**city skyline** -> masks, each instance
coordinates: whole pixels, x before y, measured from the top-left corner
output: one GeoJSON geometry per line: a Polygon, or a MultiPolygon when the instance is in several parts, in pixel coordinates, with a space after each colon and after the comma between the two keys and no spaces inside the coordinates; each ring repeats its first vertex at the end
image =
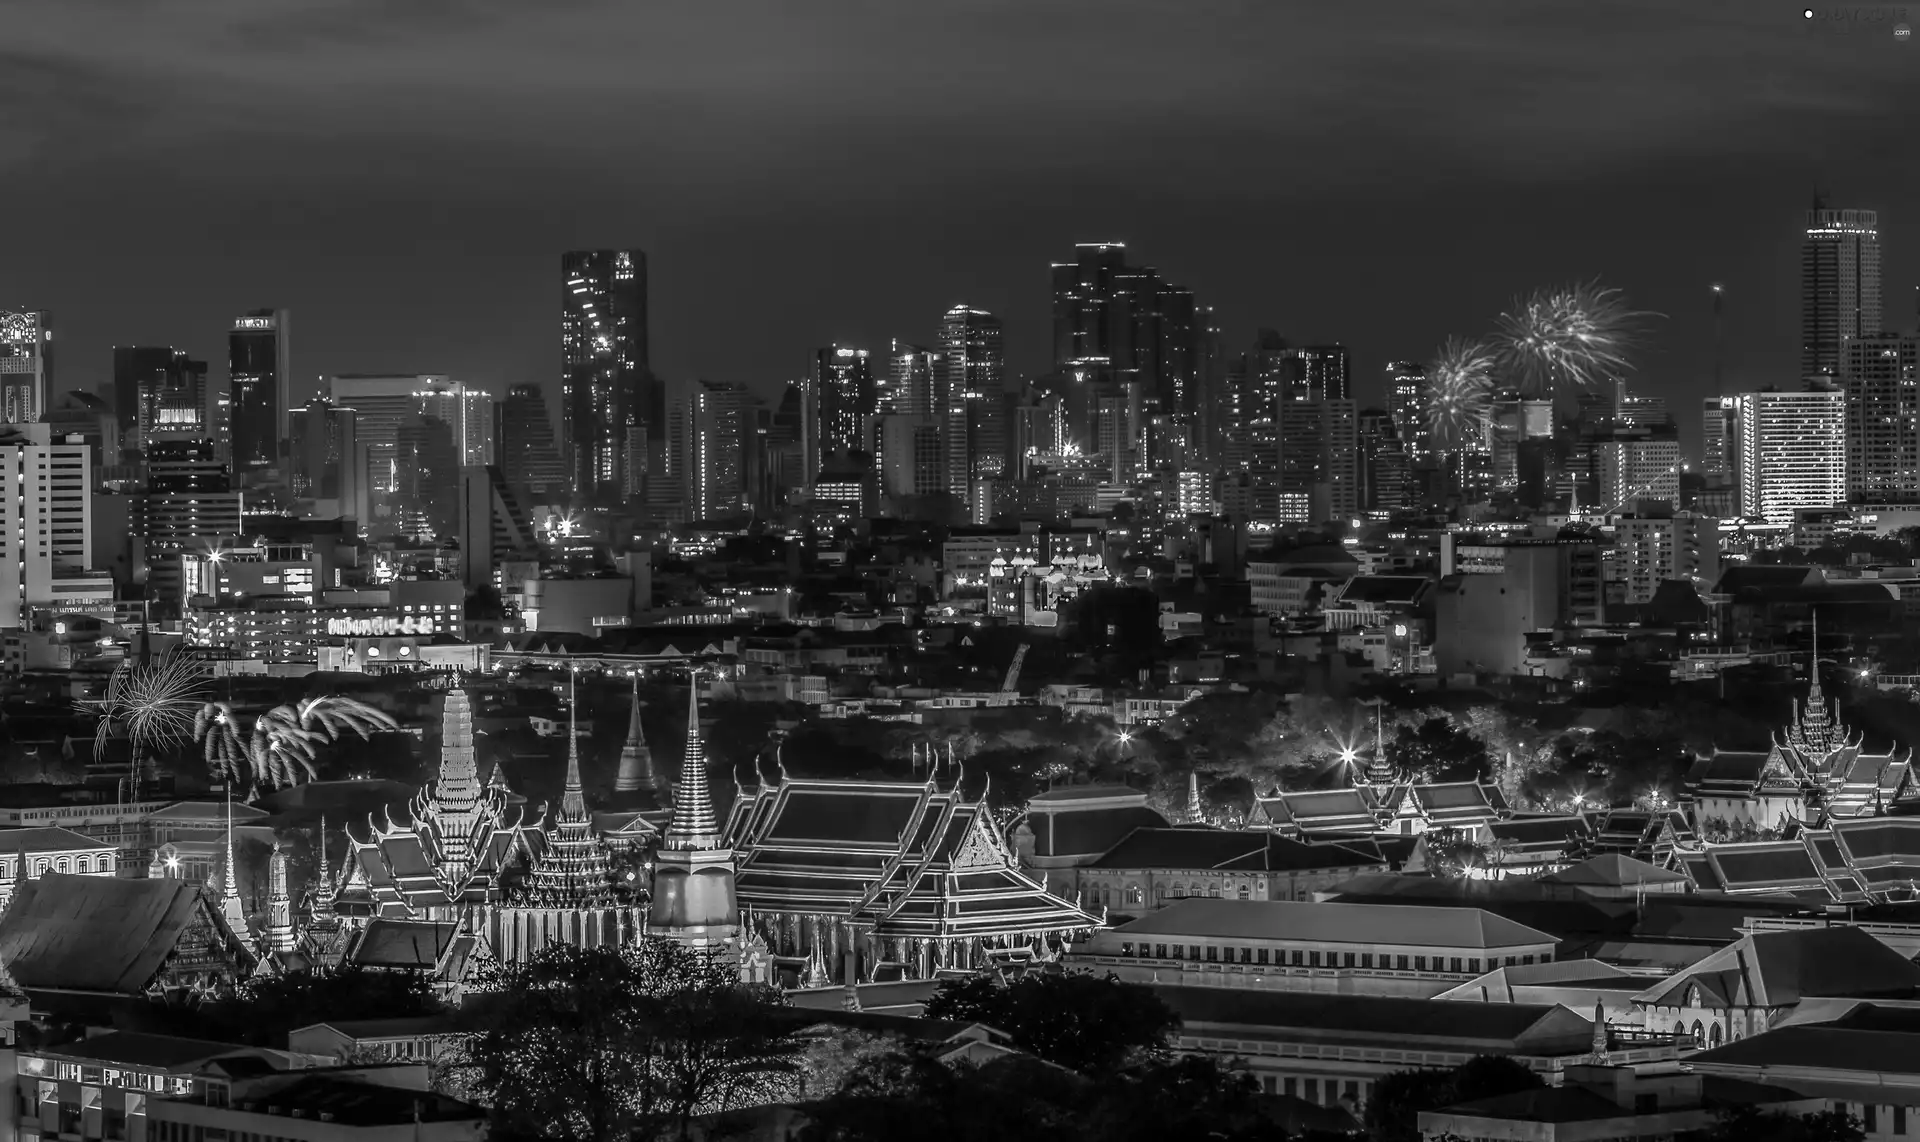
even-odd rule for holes
{"type": "Polygon", "coordinates": [[[332,10],[296,4],[245,20],[204,13],[103,38],[82,12],[52,11],[18,46],[67,98],[18,131],[37,178],[14,189],[19,205],[44,217],[0,276],[7,305],[45,308],[70,339],[57,384],[93,387],[107,379],[112,344],[172,344],[212,361],[219,319],[267,303],[301,314],[296,405],[323,373],[413,370],[450,373],[500,394],[512,383],[554,385],[549,268],[557,250],[613,246],[649,252],[656,371],[669,379],[738,382],[771,399],[818,345],[932,341],[925,317],[963,301],[1002,316],[1011,376],[1035,376],[1048,358],[1045,264],[1067,243],[1117,239],[1218,310],[1230,345],[1266,325],[1299,342],[1351,345],[1360,400],[1374,403],[1386,361],[1419,358],[1536,283],[1599,273],[1645,308],[1667,313],[1642,361],[1644,383],[1694,408],[1712,370],[1709,283],[1726,283],[1727,388],[1795,382],[1798,214],[1815,185],[1838,206],[1882,212],[1888,321],[1903,327],[1913,311],[1915,163],[1890,141],[1919,76],[1883,28],[1808,27],[1795,10],[1674,11],[1648,4],[1612,4],[1512,17],[1457,5],[1250,14],[1234,43],[1144,5],[1121,5],[1093,31],[1061,4],[1016,44],[978,42],[993,22],[885,26],[830,10],[810,20],[744,5],[747,43],[712,34],[717,17],[631,15],[591,6],[529,23],[510,11],[460,11],[449,30],[393,7],[355,11],[356,84],[321,100],[318,78],[344,26],[332,10]],[[511,92],[475,98],[463,69],[529,37],[652,59],[649,83],[534,72],[511,92]],[[170,156],[139,198],[106,211],[90,173],[162,144],[170,156]],[[1254,44],[1306,34],[1324,42],[1340,73],[1311,60],[1271,69],[1254,44]],[[1114,80],[1119,66],[1155,68],[1172,115],[1147,117],[1114,80]],[[949,79],[920,55],[908,75],[886,49],[900,40],[982,60],[949,79]],[[1065,60],[1002,86],[966,83],[984,64],[1029,58],[1065,60]],[[871,108],[870,83],[816,82],[857,58],[892,83],[887,108],[871,108]],[[168,291],[85,269],[108,251],[121,267],[168,267],[168,291]],[[966,172],[930,160],[955,136],[903,125],[915,119],[965,126],[966,172]],[[698,134],[652,115],[664,90],[709,111],[698,134]],[[91,130],[102,112],[154,88],[175,93],[108,130],[91,130]],[[210,114],[201,98],[213,82],[252,96],[238,119],[210,114]],[[1741,77],[1676,64],[1704,53],[1742,57],[1741,77]],[[342,196],[342,180],[378,164],[382,195],[342,196]],[[735,272],[771,250],[812,275],[735,272]],[[233,179],[215,157],[242,145],[261,160],[233,179]],[[777,211],[748,211],[767,184],[795,186],[777,211]],[[448,58],[418,70],[415,40],[431,34],[448,58]],[[599,107],[584,126],[566,123],[588,83],[599,107]],[[767,150],[735,144],[793,124],[791,139],[767,150]],[[606,152],[601,127],[630,131],[629,157],[606,152]],[[1537,91],[1528,77],[1544,64],[1573,80],[1537,91]],[[1067,128],[1066,87],[1093,91],[1067,128]],[[732,334],[741,312],[765,315],[750,338],[732,334]],[[203,46],[232,39],[258,51],[216,53],[203,46]],[[524,202],[564,204],[526,223],[524,202]],[[768,178],[740,177],[749,150],[768,178]],[[1631,76],[1587,61],[1630,59],[1631,76]],[[821,169],[823,146],[848,159],[821,169]]]}

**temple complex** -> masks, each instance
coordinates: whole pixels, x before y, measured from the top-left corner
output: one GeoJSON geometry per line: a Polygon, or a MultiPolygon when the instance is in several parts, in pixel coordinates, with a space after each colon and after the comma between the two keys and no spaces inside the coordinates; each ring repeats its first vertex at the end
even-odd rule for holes
{"type": "Polygon", "coordinates": [[[1794,708],[1790,722],[1765,751],[1715,751],[1697,759],[1686,779],[1682,800],[1695,833],[1708,843],[1783,837],[1794,826],[1818,827],[1826,822],[1877,815],[1902,796],[1910,781],[1911,753],[1873,753],[1863,749],[1863,739],[1841,721],[1836,703],[1830,706],[1821,686],[1816,628],[1809,691],[1805,701],[1794,708]]]}
{"type": "Polygon", "coordinates": [[[542,824],[527,823],[510,803],[499,769],[486,785],[479,780],[473,737],[471,699],[457,688],[445,696],[442,717],[441,762],[438,779],[415,797],[399,821],[391,810],[369,821],[364,837],[349,831],[350,853],[339,888],[326,887],[325,914],[352,929],[375,918],[426,921],[458,926],[482,938],[496,959],[517,961],[556,941],[583,946],[619,945],[638,937],[645,911],[636,886],[617,872],[612,850],[594,830],[586,810],[580,777],[577,741],[570,729],[566,784],[559,808],[542,824]]]}

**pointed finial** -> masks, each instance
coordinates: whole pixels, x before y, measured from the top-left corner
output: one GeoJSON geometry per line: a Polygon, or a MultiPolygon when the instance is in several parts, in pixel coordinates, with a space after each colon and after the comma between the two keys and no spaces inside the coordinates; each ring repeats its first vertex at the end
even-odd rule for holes
{"type": "Polygon", "coordinates": [[[698,671],[694,671],[690,679],[687,736],[685,752],[675,797],[675,809],[664,840],[664,847],[677,850],[701,850],[719,848],[721,840],[708,786],[698,704],[698,671]]]}
{"type": "Polygon", "coordinates": [[[585,820],[586,814],[578,754],[576,669],[570,659],[569,665],[568,756],[566,780],[561,807],[562,819],[573,821],[585,820]]]}
{"type": "Polygon", "coordinates": [[[1197,770],[1190,771],[1186,810],[1186,824],[1201,823],[1203,817],[1197,777],[1197,770]]]}

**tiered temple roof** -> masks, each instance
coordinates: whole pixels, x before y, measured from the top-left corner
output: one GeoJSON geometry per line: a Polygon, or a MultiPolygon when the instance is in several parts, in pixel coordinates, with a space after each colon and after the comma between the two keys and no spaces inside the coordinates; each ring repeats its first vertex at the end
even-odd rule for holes
{"type": "Polygon", "coordinates": [[[920,783],[791,778],[782,773],[779,779],[752,789],[744,786],[725,827],[727,841],[740,855],[735,887],[742,907],[754,913],[842,919],[883,939],[959,940],[1027,937],[1099,927],[1097,917],[1048,892],[1019,868],[983,802],[968,799],[958,786],[934,776],[920,783]]]}
{"type": "Polygon", "coordinates": [[[545,852],[546,838],[539,828],[525,825],[500,784],[483,784],[478,774],[470,697],[456,688],[445,695],[442,716],[441,761],[437,780],[416,794],[401,820],[395,820],[391,809],[369,820],[365,838],[348,832],[353,844],[347,877],[338,894],[335,907],[345,915],[399,918],[442,918],[466,906],[499,902],[503,893],[502,877],[524,856],[539,859],[545,852]]]}
{"type": "Polygon", "coordinates": [[[545,828],[546,848],[529,869],[523,888],[517,895],[519,903],[548,908],[604,907],[625,904],[632,894],[616,883],[615,857],[607,843],[596,833],[585,803],[578,754],[577,724],[571,679],[569,693],[568,757],[564,791],[558,811],[549,817],[545,828]]]}
{"type": "Polygon", "coordinates": [[[1881,816],[1833,820],[1826,828],[1800,830],[1790,839],[1747,843],[1709,845],[1702,852],[1677,854],[1676,862],[1701,888],[1738,893],[1786,893],[1842,903],[1881,903],[1920,900],[1920,817],[1881,816]]]}

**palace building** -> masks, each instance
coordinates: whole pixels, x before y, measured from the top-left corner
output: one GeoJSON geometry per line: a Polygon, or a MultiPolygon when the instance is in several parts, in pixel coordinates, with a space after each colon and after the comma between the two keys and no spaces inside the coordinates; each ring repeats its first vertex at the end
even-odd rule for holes
{"type": "Polygon", "coordinates": [[[639,888],[617,872],[612,848],[594,831],[584,803],[575,737],[570,733],[566,786],[559,808],[543,823],[528,823],[511,803],[499,768],[484,785],[479,778],[469,695],[455,688],[443,700],[440,770],[437,779],[414,798],[397,821],[392,809],[368,821],[364,836],[349,831],[350,851],[338,889],[329,886],[315,919],[354,929],[374,918],[425,921],[457,926],[482,937],[496,959],[518,962],[554,942],[585,946],[618,945],[636,939],[644,924],[644,906],[639,888]]]}
{"type": "Polygon", "coordinates": [[[1708,842],[1777,838],[1792,826],[1816,827],[1828,821],[1877,815],[1903,794],[1909,783],[1912,753],[1871,753],[1863,747],[1863,738],[1841,722],[1836,703],[1831,708],[1821,686],[1816,628],[1809,694],[1793,711],[1792,720],[1765,751],[1715,751],[1697,759],[1685,781],[1683,801],[1695,833],[1708,842]]]}
{"type": "Polygon", "coordinates": [[[735,888],[745,928],[765,941],[779,966],[804,970],[809,983],[843,980],[849,971],[860,980],[931,977],[943,970],[970,970],[1001,959],[1052,959],[1068,937],[1102,927],[1100,918],[1053,894],[1020,869],[984,802],[965,796],[959,766],[934,760],[924,783],[792,778],[782,768],[772,782],[756,772],[743,782],[724,829],[726,844],[738,857],[735,888]]]}

